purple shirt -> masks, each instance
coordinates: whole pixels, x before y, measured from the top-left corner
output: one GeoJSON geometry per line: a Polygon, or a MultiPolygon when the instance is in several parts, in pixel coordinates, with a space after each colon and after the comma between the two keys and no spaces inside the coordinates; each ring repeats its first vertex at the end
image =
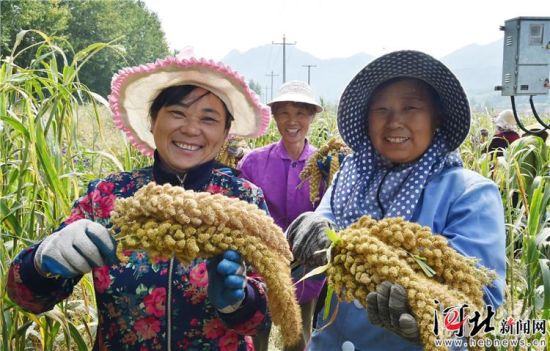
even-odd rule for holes
{"type": "Polygon", "coordinates": [[[244,156],[237,166],[241,173],[240,177],[249,180],[263,190],[270,214],[276,223],[285,231],[292,221],[302,213],[308,211],[314,211],[319,203],[312,204],[309,198],[310,189],[308,180],[299,190],[300,181],[299,174],[303,169],[308,158],[315,153],[316,149],[306,141],[303,150],[298,160],[292,160],[281,141],[256,149],[244,156]]]}
{"type": "MultiPolygon", "coordinates": [[[[285,231],[292,221],[305,211],[314,211],[319,202],[312,204],[309,197],[310,189],[308,180],[299,188],[300,181],[299,175],[304,168],[307,160],[317,149],[306,141],[303,150],[298,160],[292,160],[281,141],[256,149],[244,156],[237,166],[241,172],[240,177],[250,181],[262,189],[266,200],[269,212],[275,223],[285,231]]],[[[313,277],[302,282],[296,286],[296,295],[300,304],[306,303],[317,297],[324,283],[324,279],[313,277]]],[[[299,269],[292,273],[295,281],[299,280],[303,274],[303,269],[299,269]]],[[[325,189],[321,185],[319,195],[321,199],[325,189]]]]}

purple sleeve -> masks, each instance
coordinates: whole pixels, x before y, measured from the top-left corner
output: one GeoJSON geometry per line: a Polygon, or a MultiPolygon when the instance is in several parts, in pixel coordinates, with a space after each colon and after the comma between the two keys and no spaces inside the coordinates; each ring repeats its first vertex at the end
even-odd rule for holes
{"type": "Polygon", "coordinates": [[[252,164],[252,160],[250,157],[250,153],[246,155],[239,161],[239,162],[236,167],[239,172],[239,177],[243,178],[252,182],[253,182],[253,179],[251,179],[250,166],[251,162],[252,164]]]}

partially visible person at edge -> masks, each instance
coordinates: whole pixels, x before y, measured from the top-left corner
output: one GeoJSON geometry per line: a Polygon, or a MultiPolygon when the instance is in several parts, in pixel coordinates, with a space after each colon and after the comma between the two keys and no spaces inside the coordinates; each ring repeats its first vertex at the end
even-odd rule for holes
{"type": "Polygon", "coordinates": [[[542,141],[546,143],[546,142],[548,138],[548,130],[538,124],[535,126],[536,125],[526,127],[527,131],[522,134],[522,138],[530,136],[534,136],[542,139],[542,141]]]}
{"type": "Polygon", "coordinates": [[[494,120],[495,129],[495,133],[488,146],[487,147],[487,152],[493,153],[492,152],[496,153],[496,156],[503,156],[503,149],[506,149],[511,143],[520,138],[519,134],[515,131],[516,123],[513,112],[512,110],[502,110],[494,120]]]}
{"type": "Polygon", "coordinates": [[[68,297],[84,274],[92,271],[98,312],[98,328],[93,350],[253,350],[251,336],[270,323],[267,311],[265,288],[260,278],[249,278],[239,252],[230,250],[209,260],[196,259],[188,266],[173,258],[150,261],[145,251],[125,251],[129,263],[123,264],[115,259],[115,244],[107,229],[112,226],[110,216],[115,199],[133,196],[136,191],[150,182],[180,186],[188,190],[218,193],[243,200],[267,209],[262,191],[251,183],[238,177],[232,170],[214,161],[228,134],[255,137],[263,133],[269,123],[269,108],[260,104],[258,98],[248,87],[241,76],[221,63],[193,57],[168,57],[147,65],[123,69],[113,78],[110,102],[115,124],[126,133],[132,143],[145,154],[154,158],[151,167],[113,174],[90,183],[86,194],[76,201],[68,218],[50,235],[40,242],[22,251],[13,262],[9,270],[8,293],[12,300],[24,309],[33,313],[43,313],[68,297]]]}
{"type": "MultiPolygon", "coordinates": [[[[353,152],[345,160],[331,187],[326,192],[315,212],[301,215],[287,228],[287,236],[296,260],[321,265],[326,258],[322,255],[314,253],[329,246],[330,242],[325,233],[326,227],[333,226],[338,230],[346,228],[364,215],[369,215],[375,219],[397,217],[429,227],[433,232],[445,236],[450,246],[465,256],[478,258],[480,264],[496,272],[498,277],[491,286],[484,287],[484,301],[495,308],[503,302],[506,270],[504,212],[499,190],[493,182],[472,171],[464,169],[457,149],[468,135],[471,118],[468,99],[458,80],[449,69],[433,57],[417,51],[396,51],[383,56],[371,62],[349,83],[340,100],[337,118],[339,133],[353,152]]],[[[366,301],[340,302],[336,310],[336,296],[331,303],[331,312],[336,314],[333,321],[329,322],[321,317],[311,339],[308,350],[399,350],[421,350],[418,324],[410,309],[406,289],[400,285],[385,281],[378,285],[377,291],[368,293],[366,301]]]]}
{"type": "MultiPolygon", "coordinates": [[[[314,146],[308,143],[307,137],[310,126],[316,114],[323,110],[317,101],[311,88],[307,83],[300,81],[290,81],[280,87],[277,97],[268,103],[271,108],[274,119],[281,137],[279,141],[252,151],[245,156],[239,163],[237,167],[240,171],[240,176],[254,183],[263,190],[268,205],[269,211],[275,222],[284,231],[292,221],[302,213],[308,211],[313,211],[318,203],[312,203],[309,196],[310,186],[307,181],[302,187],[298,187],[301,181],[299,175],[303,169],[309,157],[313,155],[316,150],[314,146]]],[[[312,321],[316,300],[325,280],[314,277],[298,283],[296,287],[296,295],[301,308],[303,327],[302,341],[293,347],[285,347],[284,351],[303,350],[311,335],[312,321]]],[[[269,330],[256,336],[254,340],[257,351],[266,351],[268,346],[269,330]]],[[[294,282],[298,281],[304,274],[304,266],[298,266],[292,271],[294,282]]]]}

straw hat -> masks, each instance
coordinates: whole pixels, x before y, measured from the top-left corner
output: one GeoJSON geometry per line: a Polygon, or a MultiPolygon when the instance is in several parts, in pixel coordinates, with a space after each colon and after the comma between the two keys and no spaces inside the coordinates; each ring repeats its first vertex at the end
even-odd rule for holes
{"type": "Polygon", "coordinates": [[[456,149],[465,139],[469,131],[471,117],[468,99],[459,81],[451,71],[442,63],[436,59],[422,52],[405,50],[393,52],[380,57],[370,63],[357,74],[348,85],[341,96],[337,116],[338,129],[344,141],[355,151],[359,150],[368,138],[367,119],[368,104],[373,93],[379,85],[391,79],[402,77],[414,78],[419,79],[432,86],[441,98],[444,110],[444,119],[441,123],[440,127],[445,137],[450,150],[456,149]]]}
{"type": "Polygon", "coordinates": [[[315,106],[317,114],[323,111],[322,107],[317,101],[314,93],[311,87],[306,83],[302,81],[295,80],[287,82],[280,87],[276,98],[269,102],[268,105],[271,107],[274,103],[279,102],[296,102],[309,104],[315,106]]]}
{"type": "Polygon", "coordinates": [[[131,143],[147,156],[152,156],[155,146],[153,135],[150,129],[149,109],[152,102],[162,90],[168,87],[182,85],[194,85],[208,90],[221,99],[227,107],[234,119],[229,132],[229,136],[258,137],[264,133],[269,123],[270,111],[268,107],[263,105],[258,97],[247,85],[244,78],[228,66],[222,63],[202,58],[193,57],[191,50],[187,49],[177,56],[160,59],[153,63],[122,69],[113,76],[109,101],[115,125],[125,132],[131,143]]]}

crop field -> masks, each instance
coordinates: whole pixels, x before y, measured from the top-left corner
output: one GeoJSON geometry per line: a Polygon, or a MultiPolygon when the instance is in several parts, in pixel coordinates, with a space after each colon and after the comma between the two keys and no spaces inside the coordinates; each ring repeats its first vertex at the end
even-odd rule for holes
{"type": "MultiPolygon", "coordinates": [[[[89,52],[82,53],[78,60],[64,62],[64,53],[44,42],[32,67],[19,67],[11,57],[3,58],[0,70],[0,350],[90,350],[95,336],[97,318],[92,278],[88,274],[80,281],[71,297],[48,312],[36,315],[24,311],[10,300],[6,292],[6,282],[10,263],[21,250],[52,232],[69,213],[72,203],[86,188],[87,182],[114,172],[142,167],[152,162],[129,145],[112,123],[106,100],[79,83],[78,71],[89,52]]],[[[506,302],[497,312],[500,320],[510,316],[517,320],[550,319],[550,147],[537,138],[523,138],[511,145],[500,159],[492,159],[483,153],[478,137],[481,127],[493,132],[490,112],[475,112],[469,137],[460,150],[465,167],[492,179],[500,188],[505,207],[507,254],[507,275],[506,302]]],[[[336,106],[326,105],[325,111],[317,116],[310,131],[309,142],[318,147],[337,134],[336,106]]],[[[280,139],[273,122],[264,136],[247,142],[252,149],[280,139]]],[[[272,337],[272,350],[278,350],[281,344],[276,329],[272,337]]],[[[550,334],[526,335],[529,340],[545,338],[550,345],[550,334]]],[[[536,122],[532,117],[522,116],[527,126],[536,122]]],[[[498,325],[491,338],[507,338],[499,334],[498,325]]],[[[550,116],[542,116],[548,123],[550,116]]]]}

